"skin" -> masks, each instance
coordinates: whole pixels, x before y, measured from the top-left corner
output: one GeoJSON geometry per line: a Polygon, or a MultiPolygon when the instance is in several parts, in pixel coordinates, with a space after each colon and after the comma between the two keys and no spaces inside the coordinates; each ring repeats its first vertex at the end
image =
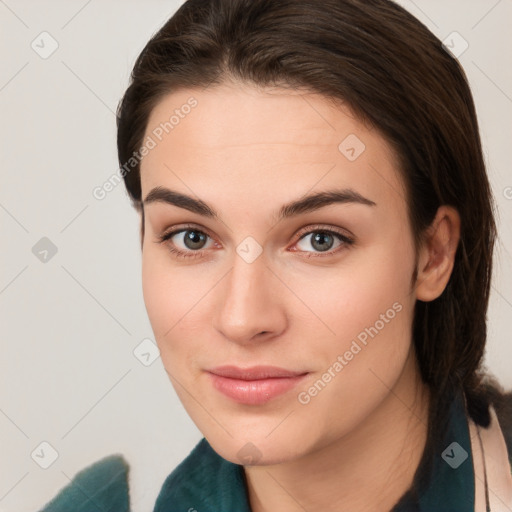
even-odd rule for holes
{"type": "Polygon", "coordinates": [[[410,334],[415,300],[434,300],[449,282],[461,223],[455,210],[442,206],[417,253],[414,247],[403,184],[396,157],[380,133],[357,118],[347,106],[333,104],[317,94],[275,88],[267,90],[231,81],[205,90],[180,90],[166,96],[150,114],[146,136],[192,96],[199,102],[141,161],[142,198],[159,185],[202,200],[218,212],[220,219],[212,219],[160,201],[144,205],[142,269],[144,300],[165,368],[187,412],[216,452],[229,461],[240,464],[239,449],[253,450],[254,464],[244,466],[252,512],[320,510],[389,510],[410,486],[426,440],[428,392],[420,377],[410,334]],[[309,373],[300,386],[260,406],[237,404],[213,388],[205,369],[227,364],[243,367],[265,364],[309,373]],[[335,204],[277,222],[274,216],[281,206],[305,194],[348,187],[374,202],[374,206],[353,203],[335,204]],[[397,302],[402,308],[306,405],[299,402],[297,394],[308,390],[366,328],[373,326],[397,302]],[[157,243],[158,236],[174,227],[198,230],[207,234],[202,256],[180,260],[168,250],[170,246],[192,253],[180,233],[165,243],[157,243]],[[312,236],[323,229],[336,229],[354,239],[353,245],[342,244],[335,236],[325,254],[312,243],[312,236]],[[262,253],[250,264],[237,254],[237,246],[250,235],[262,247],[262,253]],[[365,150],[352,162],[337,147],[351,133],[365,144],[365,150]],[[411,281],[415,267],[419,273],[416,283],[411,281]]]}

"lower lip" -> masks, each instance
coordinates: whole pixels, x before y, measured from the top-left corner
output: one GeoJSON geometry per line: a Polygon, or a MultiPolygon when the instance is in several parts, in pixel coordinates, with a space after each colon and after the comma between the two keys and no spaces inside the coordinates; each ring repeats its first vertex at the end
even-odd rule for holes
{"type": "Polygon", "coordinates": [[[294,377],[272,378],[262,379],[249,381],[222,377],[215,374],[209,373],[215,388],[222,393],[236,402],[243,404],[254,405],[259,405],[263,404],[295,387],[298,383],[302,381],[307,374],[294,377]]]}

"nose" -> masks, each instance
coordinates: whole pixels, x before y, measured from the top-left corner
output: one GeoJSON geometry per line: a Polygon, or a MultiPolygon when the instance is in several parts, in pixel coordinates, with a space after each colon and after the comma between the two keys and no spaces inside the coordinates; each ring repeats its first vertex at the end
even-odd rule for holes
{"type": "Polygon", "coordinates": [[[223,281],[218,292],[213,322],[213,327],[227,339],[238,344],[248,344],[273,338],[281,334],[287,328],[287,320],[283,295],[283,285],[270,269],[263,255],[250,263],[235,254],[233,266],[223,281]]]}

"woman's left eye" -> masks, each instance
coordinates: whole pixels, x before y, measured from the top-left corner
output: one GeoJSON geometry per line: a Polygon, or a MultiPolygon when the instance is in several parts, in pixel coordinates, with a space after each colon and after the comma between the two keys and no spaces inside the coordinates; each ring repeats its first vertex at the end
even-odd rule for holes
{"type": "Polygon", "coordinates": [[[316,230],[311,230],[302,235],[296,245],[305,242],[306,247],[301,247],[300,251],[308,252],[307,247],[313,247],[317,252],[313,252],[306,257],[317,256],[322,256],[322,253],[327,253],[327,255],[331,255],[344,246],[353,244],[353,240],[347,236],[339,232],[328,229],[314,229],[316,230]],[[338,244],[333,250],[332,248],[337,239],[338,244]]]}
{"type": "MultiPolygon", "coordinates": [[[[342,233],[332,229],[318,228],[311,229],[299,235],[299,239],[294,245],[299,246],[299,249],[292,249],[293,252],[301,252],[310,253],[305,257],[329,256],[354,243],[353,239],[342,233]],[[337,240],[338,243],[334,249],[331,249],[337,240]],[[308,247],[314,249],[314,252],[308,250],[308,247]]],[[[157,243],[166,243],[171,253],[180,258],[192,258],[202,256],[208,248],[204,245],[211,237],[203,231],[192,227],[186,227],[159,235],[157,243]]]]}

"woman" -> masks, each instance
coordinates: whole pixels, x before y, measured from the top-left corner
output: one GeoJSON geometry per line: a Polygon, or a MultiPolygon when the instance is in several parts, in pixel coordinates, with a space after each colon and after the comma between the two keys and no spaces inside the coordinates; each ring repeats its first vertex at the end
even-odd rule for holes
{"type": "MultiPolygon", "coordinates": [[[[405,10],[388,0],[188,0],[148,43],[135,64],[130,85],[118,108],[118,152],[121,172],[134,207],[140,212],[144,300],[165,368],[182,404],[205,437],[165,481],[156,502],[154,511],[264,512],[272,510],[442,511],[511,510],[512,484],[510,458],[510,395],[482,371],[495,228],[491,192],[484,164],[473,100],[461,66],[432,33],[405,10]]],[[[50,511],[96,506],[106,510],[129,510],[129,483],[125,460],[114,455],[85,470],[43,510],[50,511]]]]}

